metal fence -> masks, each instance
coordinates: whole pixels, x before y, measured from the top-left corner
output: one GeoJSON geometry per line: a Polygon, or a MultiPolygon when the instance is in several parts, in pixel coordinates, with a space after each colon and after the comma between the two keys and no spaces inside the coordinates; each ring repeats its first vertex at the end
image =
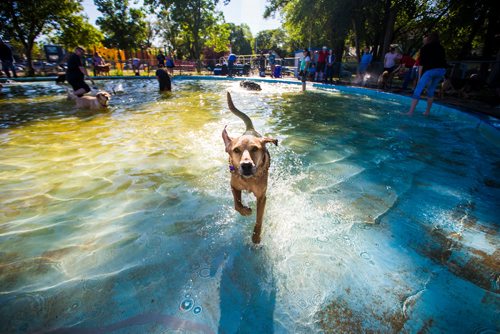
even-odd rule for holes
{"type": "MultiPolygon", "coordinates": [[[[143,75],[154,76],[158,66],[157,62],[149,59],[139,59],[137,67],[129,60],[120,62],[110,61],[108,71],[96,71],[90,60],[86,60],[86,67],[90,74],[103,76],[110,75],[116,76],[143,75]]],[[[494,66],[499,66],[498,61],[450,61],[447,71],[447,77],[457,80],[467,80],[473,77],[486,81],[494,66]]],[[[207,59],[198,61],[186,60],[174,60],[175,66],[170,73],[174,75],[197,74],[199,69],[202,75],[218,74],[215,68],[224,66],[227,59],[223,57],[217,59],[207,59]]],[[[355,82],[358,64],[354,62],[336,62],[334,66],[334,78],[348,83],[355,82]]],[[[52,63],[41,60],[35,60],[33,64],[36,76],[48,76],[60,74],[65,71],[65,64],[52,63]]],[[[240,71],[235,74],[253,76],[259,75],[259,55],[243,55],[238,57],[237,64],[248,66],[248,71],[240,71]]],[[[298,58],[276,58],[276,64],[282,67],[282,76],[287,77],[297,77],[297,70],[298,58]]],[[[374,83],[383,70],[383,62],[372,62],[369,67],[370,81],[374,83]]],[[[26,64],[16,63],[17,74],[22,76],[26,69],[26,64]]],[[[269,62],[266,56],[265,66],[267,75],[271,75],[269,62]]],[[[401,78],[405,72],[404,68],[395,76],[401,78]]],[[[5,74],[0,71],[1,76],[5,74]]]]}

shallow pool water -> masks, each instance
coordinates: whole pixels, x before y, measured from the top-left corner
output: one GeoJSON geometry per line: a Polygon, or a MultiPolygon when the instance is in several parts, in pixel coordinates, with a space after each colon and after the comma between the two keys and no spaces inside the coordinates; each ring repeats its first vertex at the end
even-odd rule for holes
{"type": "MultiPolygon", "coordinates": [[[[172,94],[159,95],[155,80],[97,82],[98,87],[117,91],[107,112],[78,111],[65,97],[65,88],[50,83],[10,84],[0,94],[0,333],[346,333],[492,333],[500,331],[500,256],[499,247],[500,159],[498,130],[473,116],[435,104],[431,117],[422,117],[423,102],[413,117],[402,116],[410,101],[393,95],[358,90],[347,92],[317,87],[302,93],[299,85],[261,81],[262,92],[241,90],[237,81],[175,80],[172,94]],[[221,134],[225,125],[234,137],[244,132],[244,123],[228,111],[225,90],[231,89],[235,105],[251,117],[258,132],[279,139],[279,147],[269,146],[272,159],[261,246],[253,246],[250,239],[256,216],[242,217],[233,208],[228,165],[221,134]]],[[[255,210],[255,199],[247,194],[243,199],[255,210]]]]}

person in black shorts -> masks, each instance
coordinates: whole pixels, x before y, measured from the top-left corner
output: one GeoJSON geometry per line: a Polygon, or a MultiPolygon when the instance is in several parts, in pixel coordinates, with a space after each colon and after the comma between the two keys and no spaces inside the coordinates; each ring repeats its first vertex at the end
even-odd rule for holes
{"type": "Polygon", "coordinates": [[[76,96],[80,97],[87,93],[91,91],[90,87],[86,84],[84,80],[90,78],[86,69],[83,65],[81,57],[82,57],[85,51],[82,47],[77,47],[72,55],[71,53],[67,63],[66,79],[73,89],[76,96]]]}

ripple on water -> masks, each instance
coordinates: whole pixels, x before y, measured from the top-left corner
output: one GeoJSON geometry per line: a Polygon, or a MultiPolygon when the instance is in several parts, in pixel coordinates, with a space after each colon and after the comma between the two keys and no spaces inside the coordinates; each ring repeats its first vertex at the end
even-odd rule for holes
{"type": "Polygon", "coordinates": [[[320,242],[325,243],[329,242],[329,238],[327,236],[323,235],[319,236],[315,239],[320,242]]]}
{"type": "Polygon", "coordinates": [[[473,331],[474,334],[498,334],[498,330],[491,328],[479,328],[473,331]]]}
{"type": "Polygon", "coordinates": [[[371,256],[366,252],[361,252],[360,255],[360,257],[366,260],[371,260],[371,256]]]}
{"type": "Polygon", "coordinates": [[[186,312],[191,310],[195,304],[194,299],[192,299],[190,294],[186,294],[185,297],[185,299],[181,301],[179,308],[182,311],[186,312]]]}
{"type": "Polygon", "coordinates": [[[210,268],[204,268],[199,271],[199,273],[200,277],[205,278],[209,278],[210,276],[210,268]]]}

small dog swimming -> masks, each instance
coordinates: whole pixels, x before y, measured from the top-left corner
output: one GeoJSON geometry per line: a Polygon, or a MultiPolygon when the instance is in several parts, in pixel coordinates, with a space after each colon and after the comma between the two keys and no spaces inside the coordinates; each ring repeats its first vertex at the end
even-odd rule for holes
{"type": "Polygon", "coordinates": [[[245,80],[240,82],[240,86],[249,90],[260,91],[262,90],[259,84],[256,83],[251,81],[245,80]]]}
{"type": "Polygon", "coordinates": [[[77,108],[82,108],[95,110],[107,108],[111,97],[109,93],[105,91],[101,91],[97,92],[95,96],[86,96],[78,97],[68,90],[68,99],[75,100],[77,108]]]}
{"type": "Polygon", "coordinates": [[[242,204],[241,197],[243,190],[251,192],[254,194],[257,200],[257,206],[256,223],[253,232],[252,239],[253,243],[258,244],[261,240],[261,233],[263,217],[266,201],[266,195],[268,179],[268,170],[270,166],[270,155],[265,145],[270,142],[278,146],[278,140],[268,137],[263,137],[256,131],[250,118],[234,106],[229,92],[227,92],[227,100],[230,111],[243,120],[246,126],[246,130],[241,136],[233,138],[228,135],[225,127],[222,133],[222,137],[225,145],[225,150],[229,156],[229,169],[231,173],[231,179],[230,183],[234,201],[235,210],[244,216],[250,215],[252,210],[242,204]]]}

